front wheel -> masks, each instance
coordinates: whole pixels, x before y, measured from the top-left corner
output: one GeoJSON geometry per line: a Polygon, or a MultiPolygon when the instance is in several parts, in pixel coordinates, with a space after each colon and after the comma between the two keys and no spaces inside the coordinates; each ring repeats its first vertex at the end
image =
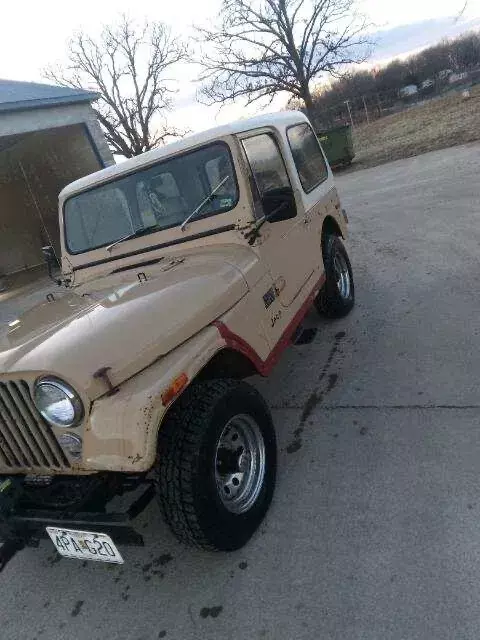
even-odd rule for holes
{"type": "Polygon", "coordinates": [[[339,237],[335,235],[327,235],[324,241],[323,248],[323,256],[326,281],[322,289],[315,300],[315,305],[318,311],[323,315],[333,318],[339,318],[348,314],[354,306],[355,300],[353,274],[351,264],[347,252],[343,243],[339,237]]]}
{"type": "Polygon", "coordinates": [[[272,498],[276,472],[276,440],[270,412],[259,393],[247,383],[230,380],[212,380],[192,384],[173,406],[160,430],[157,467],[157,484],[160,506],[166,521],[179,541],[209,550],[230,551],[243,547],[263,520],[272,498]]]}

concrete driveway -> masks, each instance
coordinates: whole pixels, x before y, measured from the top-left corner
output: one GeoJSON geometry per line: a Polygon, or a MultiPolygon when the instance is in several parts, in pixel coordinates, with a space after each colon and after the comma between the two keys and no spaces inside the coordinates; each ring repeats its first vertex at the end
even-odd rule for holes
{"type": "Polygon", "coordinates": [[[229,639],[450,640],[478,639],[480,622],[480,398],[479,305],[478,288],[480,269],[480,145],[474,145],[438,152],[339,177],[338,186],[351,219],[350,249],[356,276],[358,306],[348,318],[334,323],[322,321],[312,312],[307,322],[319,328],[314,343],[289,349],[271,379],[258,382],[273,408],[281,447],[277,490],[272,508],[261,530],[244,550],[228,555],[208,554],[181,547],[169,536],[154,504],[140,520],[148,544],[144,549],[122,548],[126,563],[122,568],[57,558],[48,542],[18,555],[0,576],[0,625],[2,638],[27,640],[88,639],[157,640],[229,639]]]}

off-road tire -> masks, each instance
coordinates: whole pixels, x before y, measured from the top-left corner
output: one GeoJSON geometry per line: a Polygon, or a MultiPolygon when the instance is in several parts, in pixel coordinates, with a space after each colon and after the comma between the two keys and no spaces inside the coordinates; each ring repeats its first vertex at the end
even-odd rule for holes
{"type": "Polygon", "coordinates": [[[181,542],[208,550],[230,551],[240,548],[247,542],[263,520],[273,496],[276,472],[276,439],[270,412],[261,395],[247,383],[228,379],[220,380],[216,379],[193,383],[172,407],[165,421],[160,427],[156,468],[157,495],[164,518],[173,533],[181,542]],[[265,472],[263,481],[256,500],[246,512],[238,514],[230,512],[222,502],[215,480],[215,455],[217,444],[225,426],[231,418],[240,414],[251,416],[259,427],[265,447],[265,472]]]}
{"type": "Polygon", "coordinates": [[[348,254],[342,241],[337,235],[329,234],[324,238],[323,247],[323,256],[326,281],[323,287],[316,298],[314,303],[319,313],[330,318],[339,318],[348,314],[353,308],[355,301],[355,295],[353,275],[352,269],[348,254]],[[336,270],[335,263],[336,255],[348,271],[349,285],[348,295],[343,294],[338,284],[338,276],[336,270]]]}

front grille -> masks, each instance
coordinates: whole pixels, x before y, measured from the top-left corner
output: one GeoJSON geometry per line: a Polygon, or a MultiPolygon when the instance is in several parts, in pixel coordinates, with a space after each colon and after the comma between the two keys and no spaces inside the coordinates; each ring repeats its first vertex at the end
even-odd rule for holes
{"type": "Polygon", "coordinates": [[[21,380],[0,382],[0,472],[4,470],[30,470],[45,469],[62,470],[70,466],[50,427],[42,417],[33,403],[28,385],[25,381],[21,380]]]}

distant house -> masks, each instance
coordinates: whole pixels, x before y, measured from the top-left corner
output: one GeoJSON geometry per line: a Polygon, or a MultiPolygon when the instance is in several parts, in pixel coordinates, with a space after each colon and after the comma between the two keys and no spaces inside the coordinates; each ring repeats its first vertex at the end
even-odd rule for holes
{"type": "Polygon", "coordinates": [[[414,95],[418,93],[418,88],[415,84],[411,84],[405,86],[400,89],[399,93],[402,98],[408,97],[414,95]]]}
{"type": "Polygon", "coordinates": [[[469,74],[466,72],[462,72],[460,73],[452,73],[448,78],[448,80],[449,84],[453,84],[463,82],[469,79],[469,74]]]}
{"type": "Polygon", "coordinates": [[[20,271],[34,268],[43,263],[41,247],[51,243],[59,256],[59,237],[57,199],[61,189],[71,181],[115,162],[111,153],[91,105],[99,96],[94,92],[42,84],[0,80],[0,277],[20,271]]]}

